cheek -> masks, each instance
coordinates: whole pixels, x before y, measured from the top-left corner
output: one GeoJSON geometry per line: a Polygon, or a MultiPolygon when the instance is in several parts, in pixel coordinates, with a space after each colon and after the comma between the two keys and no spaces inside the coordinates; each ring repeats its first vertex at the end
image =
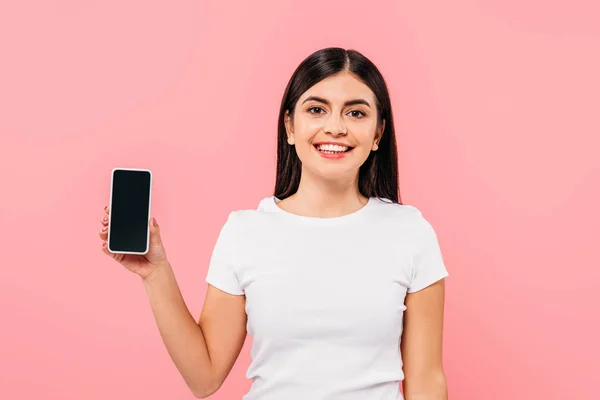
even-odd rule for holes
{"type": "Polygon", "coordinates": [[[354,150],[354,154],[353,155],[356,160],[360,164],[364,163],[369,156],[371,152],[371,151],[370,147],[362,146],[360,146],[354,150]]]}
{"type": "Polygon", "coordinates": [[[358,147],[363,151],[370,151],[373,145],[375,138],[375,134],[365,133],[361,135],[357,135],[357,141],[359,145],[358,147]]]}
{"type": "Polygon", "coordinates": [[[305,135],[301,131],[295,130],[294,135],[294,140],[295,138],[294,144],[290,147],[294,147],[295,151],[300,157],[309,150],[310,142],[310,138],[305,135]]]}
{"type": "Polygon", "coordinates": [[[296,151],[300,157],[301,155],[308,154],[312,149],[313,145],[311,144],[315,139],[315,137],[319,131],[319,127],[311,127],[309,123],[303,122],[296,125],[295,134],[295,143],[296,151]]]}
{"type": "Polygon", "coordinates": [[[313,146],[306,140],[302,140],[302,141],[296,144],[296,152],[301,161],[303,161],[307,160],[309,156],[310,156],[313,149],[313,146]]]}

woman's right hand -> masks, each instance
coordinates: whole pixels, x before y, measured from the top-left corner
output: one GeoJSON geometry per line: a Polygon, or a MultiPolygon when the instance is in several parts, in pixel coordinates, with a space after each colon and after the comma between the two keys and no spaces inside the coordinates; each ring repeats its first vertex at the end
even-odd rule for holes
{"type": "Polygon", "coordinates": [[[109,209],[107,205],[104,210],[104,215],[102,219],[102,228],[99,235],[103,242],[102,247],[103,252],[118,262],[128,270],[138,275],[144,280],[151,276],[157,271],[169,265],[160,235],[160,229],[154,218],[151,218],[149,222],[150,236],[149,252],[144,255],[122,254],[115,254],[108,251],[107,241],[108,237],[108,229],[109,209]]]}

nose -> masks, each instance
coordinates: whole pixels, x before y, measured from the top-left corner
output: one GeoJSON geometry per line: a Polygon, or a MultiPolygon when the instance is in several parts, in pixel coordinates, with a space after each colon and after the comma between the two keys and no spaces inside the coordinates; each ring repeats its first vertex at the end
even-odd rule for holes
{"type": "Polygon", "coordinates": [[[325,122],[324,129],[325,133],[332,135],[336,137],[339,136],[343,136],[347,134],[347,128],[344,123],[343,119],[339,116],[332,114],[325,122]]]}

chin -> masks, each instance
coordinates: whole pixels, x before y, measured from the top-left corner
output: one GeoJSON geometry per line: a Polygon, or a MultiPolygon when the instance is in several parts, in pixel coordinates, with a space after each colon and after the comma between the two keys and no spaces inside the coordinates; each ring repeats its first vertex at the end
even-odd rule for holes
{"type": "Polygon", "coordinates": [[[313,172],[314,176],[321,179],[329,181],[339,181],[345,179],[353,179],[357,176],[359,169],[358,165],[357,167],[335,165],[319,165],[308,168],[313,172]]]}

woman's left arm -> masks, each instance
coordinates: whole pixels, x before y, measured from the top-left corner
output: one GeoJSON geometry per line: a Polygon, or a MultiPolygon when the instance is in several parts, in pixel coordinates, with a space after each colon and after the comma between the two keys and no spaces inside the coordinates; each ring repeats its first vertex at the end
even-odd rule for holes
{"type": "Polygon", "coordinates": [[[446,380],[442,360],[443,322],[444,312],[445,280],[441,279],[435,283],[419,291],[407,294],[405,301],[404,325],[401,343],[401,350],[403,362],[403,369],[405,377],[403,384],[404,395],[406,400],[448,400],[446,380]]]}

